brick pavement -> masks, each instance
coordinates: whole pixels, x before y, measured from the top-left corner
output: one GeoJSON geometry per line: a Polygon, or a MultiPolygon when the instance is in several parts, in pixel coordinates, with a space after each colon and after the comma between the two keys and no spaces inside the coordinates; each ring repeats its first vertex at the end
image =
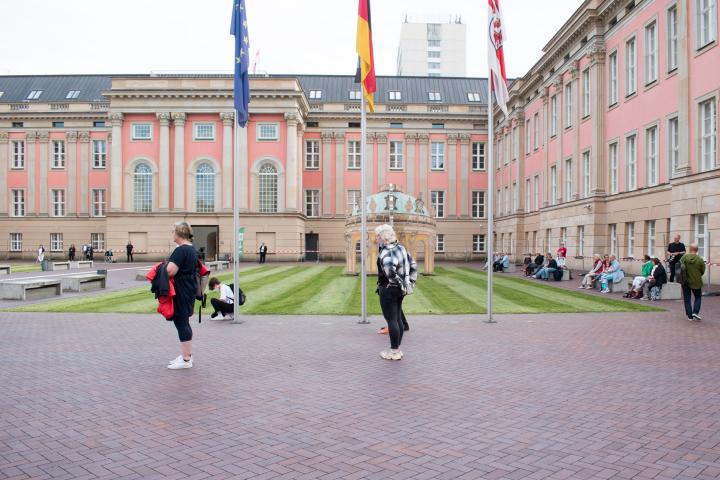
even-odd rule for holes
{"type": "Polygon", "coordinates": [[[714,308],[700,325],[681,320],[676,313],[498,316],[499,324],[487,326],[476,317],[411,317],[412,330],[404,341],[405,360],[393,363],[377,357],[388,338],[374,334],[379,322],[363,327],[346,317],[250,317],[244,325],[207,322],[196,328],[196,367],[186,371],[167,371],[164,363],[178,353],[173,326],[155,316],[0,313],[2,365],[0,379],[0,478],[113,479],[117,478],[350,479],[712,479],[720,477],[720,317],[714,308]]]}

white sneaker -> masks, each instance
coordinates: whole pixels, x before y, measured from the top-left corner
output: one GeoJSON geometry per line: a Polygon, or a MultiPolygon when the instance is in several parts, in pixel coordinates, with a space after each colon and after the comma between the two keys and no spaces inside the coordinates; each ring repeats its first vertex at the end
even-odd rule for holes
{"type": "Polygon", "coordinates": [[[702,319],[700,315],[698,314],[693,314],[693,320],[698,322],[702,321],[702,319]]]}
{"type": "Polygon", "coordinates": [[[401,360],[403,356],[403,353],[399,350],[395,351],[391,350],[385,350],[381,352],[380,351],[380,355],[383,359],[396,361],[397,360],[401,360]]]}
{"type": "Polygon", "coordinates": [[[183,359],[182,355],[180,355],[174,359],[170,360],[168,363],[168,365],[175,363],[182,360],[183,359]]]}
{"type": "Polygon", "coordinates": [[[211,315],[210,318],[210,320],[215,321],[220,321],[225,319],[224,315],[218,314],[214,316],[211,315]]]}
{"type": "Polygon", "coordinates": [[[192,356],[189,361],[185,361],[180,355],[179,359],[168,365],[167,368],[172,370],[185,369],[192,368],[193,364],[193,361],[192,356]]]}

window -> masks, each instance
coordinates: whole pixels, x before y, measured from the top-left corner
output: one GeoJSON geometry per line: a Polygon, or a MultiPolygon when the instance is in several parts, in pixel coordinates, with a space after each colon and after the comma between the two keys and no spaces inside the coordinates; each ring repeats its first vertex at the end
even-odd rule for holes
{"type": "Polygon", "coordinates": [[[441,100],[441,96],[439,92],[428,92],[428,100],[432,102],[440,102],[441,100]]]}
{"type": "Polygon", "coordinates": [[[610,254],[612,255],[616,255],[616,257],[618,253],[617,244],[617,225],[615,224],[611,224],[610,227],[610,254]]]}
{"type": "Polygon", "coordinates": [[[550,201],[551,205],[556,205],[558,196],[557,193],[557,166],[552,166],[550,171],[551,179],[551,197],[550,201]]]}
{"type": "Polygon", "coordinates": [[[443,123],[432,123],[432,129],[443,129],[445,128],[445,124],[443,123]]]}
{"type": "Polygon", "coordinates": [[[17,169],[21,169],[25,167],[25,141],[12,141],[12,148],[13,164],[12,168],[17,169]]]}
{"type": "Polygon", "coordinates": [[[636,67],[636,44],[635,37],[626,42],[625,49],[625,73],[626,97],[636,93],[637,88],[636,67]]]}
{"type": "Polygon", "coordinates": [[[428,62],[428,69],[433,70],[438,70],[441,68],[440,64],[441,66],[440,62],[428,62]]]}
{"type": "Polygon", "coordinates": [[[436,244],[435,251],[439,253],[441,253],[445,251],[445,241],[444,234],[437,234],[436,237],[436,244]]]}
{"type": "Polygon", "coordinates": [[[352,90],[348,92],[348,96],[349,100],[356,101],[358,101],[362,99],[362,92],[359,90],[352,90]]]}
{"type": "Polygon", "coordinates": [[[147,164],[141,163],[136,166],[134,170],[134,177],[133,181],[134,189],[134,211],[138,213],[149,213],[152,211],[153,185],[152,170],[147,164]]]}
{"type": "Polygon", "coordinates": [[[699,50],[716,40],[717,23],[716,0],[695,0],[696,12],[696,48],[699,50]]]}
{"type": "Polygon", "coordinates": [[[693,215],[694,230],[695,236],[695,242],[698,246],[698,255],[704,259],[708,259],[707,255],[708,251],[707,249],[708,245],[707,236],[708,214],[700,214],[698,215],[693,215]]]}
{"type": "Polygon", "coordinates": [[[590,153],[591,152],[587,151],[582,154],[582,197],[586,198],[590,196],[591,182],[591,172],[590,153]]]}
{"type": "Polygon", "coordinates": [[[390,157],[389,168],[392,170],[401,170],[404,168],[403,155],[403,141],[390,141],[390,157]]]}
{"type": "Polygon", "coordinates": [[[64,128],[64,121],[56,121],[52,122],[52,127],[55,128],[64,128]]]}
{"type": "Polygon", "coordinates": [[[441,41],[438,39],[430,39],[427,41],[428,47],[441,47],[441,41]]]}
{"type": "Polygon", "coordinates": [[[92,217],[104,217],[106,209],[106,190],[102,189],[92,189],[92,217]]]}
{"type": "Polygon", "coordinates": [[[678,28],[677,5],[672,5],[667,12],[667,40],[668,44],[667,49],[667,68],[668,72],[674,71],[678,66],[678,28]]]}
{"type": "Polygon", "coordinates": [[[106,168],[107,152],[107,144],[106,140],[93,140],[93,168],[106,168]]]}
{"type": "Polygon", "coordinates": [[[636,148],[636,135],[632,135],[626,138],[626,154],[627,178],[626,182],[627,186],[626,191],[635,190],[637,187],[637,171],[636,148]]]}
{"type": "Polygon", "coordinates": [[[63,233],[50,233],[50,251],[55,252],[61,252],[64,250],[63,245],[63,233]]]}
{"type": "Polygon", "coordinates": [[[361,201],[361,190],[347,190],[347,198],[348,212],[352,213],[354,209],[360,205],[361,201]]]}
{"type": "Polygon", "coordinates": [[[658,41],[657,32],[657,23],[654,21],[645,27],[645,47],[644,51],[645,65],[645,84],[648,85],[656,81],[658,77],[658,58],[657,45],[658,41]]]}
{"type": "Polygon", "coordinates": [[[646,130],[646,144],[645,146],[646,162],[647,186],[653,186],[659,184],[658,145],[658,128],[655,126],[646,130]]]}
{"type": "Polygon", "coordinates": [[[531,209],[531,182],[530,178],[527,178],[525,184],[525,193],[524,197],[525,199],[525,212],[529,212],[531,209]]]}
{"type": "Polygon", "coordinates": [[[78,90],[71,90],[67,93],[66,98],[67,99],[76,99],[79,97],[80,91],[78,90]]]}
{"type": "Polygon", "coordinates": [[[511,147],[512,153],[512,160],[516,160],[518,156],[520,143],[519,135],[519,131],[518,127],[513,127],[512,130],[512,143],[511,147]]]}
{"type": "Polygon", "coordinates": [[[565,127],[568,128],[573,125],[572,114],[573,116],[573,95],[572,82],[565,85],[565,99],[564,97],[565,105],[565,127]]]}
{"type": "Polygon", "coordinates": [[[194,140],[215,140],[215,123],[194,123],[194,140]]]}
{"type": "Polygon", "coordinates": [[[33,90],[32,89],[26,98],[28,100],[37,100],[43,92],[42,90],[33,90]]]}
{"type": "Polygon", "coordinates": [[[320,90],[310,90],[309,99],[312,100],[318,100],[322,99],[322,91],[320,90]]]}
{"type": "Polygon", "coordinates": [[[279,134],[279,125],[276,123],[262,123],[258,124],[257,131],[257,141],[277,141],[279,134]]]}
{"type": "Polygon", "coordinates": [[[525,129],[526,139],[525,137],[526,149],[525,147],[526,154],[530,154],[531,150],[531,133],[532,135],[530,120],[528,119],[525,123],[525,129]]]}
{"type": "Polygon", "coordinates": [[[278,176],[276,168],[271,163],[266,163],[260,168],[259,175],[259,211],[262,213],[276,213],[278,209],[278,176]]]}
{"type": "Polygon", "coordinates": [[[97,251],[101,251],[105,249],[105,233],[91,233],[91,245],[93,249],[97,251]]]}
{"type": "Polygon", "coordinates": [[[557,135],[558,113],[558,106],[557,95],[553,95],[551,98],[551,115],[550,132],[551,136],[557,135]]]}
{"type": "Polygon", "coordinates": [[[442,142],[432,142],[431,147],[432,151],[431,158],[431,170],[444,170],[444,160],[445,144],[442,142]]]}
{"type": "Polygon", "coordinates": [[[511,157],[511,139],[509,135],[505,135],[504,138],[504,147],[505,145],[504,152],[504,164],[507,166],[511,157]]]}
{"type": "Polygon", "coordinates": [[[1,99],[4,94],[4,91],[0,91],[0,97],[1,99]]]}
{"type": "Polygon", "coordinates": [[[61,217],[65,216],[65,190],[61,189],[51,189],[52,215],[55,217],[61,217]]]}
{"type": "Polygon", "coordinates": [[[495,206],[494,211],[497,215],[501,215],[502,213],[502,202],[501,191],[499,188],[496,193],[495,200],[495,206]]]}
{"type": "Polygon", "coordinates": [[[306,127],[309,128],[318,128],[319,126],[319,122],[315,121],[310,121],[306,122],[306,127]]]}
{"type": "Polygon", "coordinates": [[[656,241],[656,224],[655,220],[646,221],[647,245],[647,252],[651,257],[655,257],[656,241]]]}
{"type": "Polygon", "coordinates": [[[435,214],[435,218],[444,218],[444,199],[445,199],[444,195],[445,191],[431,191],[431,205],[435,214]]]}
{"type": "Polygon", "coordinates": [[[306,140],[305,145],[305,169],[319,169],[320,149],[320,142],[317,140],[306,140]]]}
{"type": "Polygon", "coordinates": [[[65,141],[52,141],[53,157],[52,168],[60,169],[65,167],[65,141]]]}
{"type": "Polygon", "coordinates": [[[678,118],[676,117],[668,120],[668,157],[671,176],[674,176],[677,172],[679,165],[679,127],[678,118]]]}
{"type": "Polygon", "coordinates": [[[591,92],[590,91],[590,73],[589,69],[585,69],[582,74],[583,96],[583,108],[582,112],[583,118],[588,117],[590,114],[591,92]]]}
{"type": "Polygon", "coordinates": [[[573,167],[571,159],[567,159],[565,162],[565,201],[571,201],[573,194],[573,167]]]}
{"type": "Polygon", "coordinates": [[[481,234],[473,234],[473,251],[474,253],[478,253],[485,252],[486,247],[485,246],[485,235],[481,234]]]}
{"type": "Polygon", "coordinates": [[[22,233],[10,233],[10,250],[14,252],[18,252],[22,251],[23,240],[22,233]]]}
{"type": "Polygon", "coordinates": [[[578,255],[580,256],[584,256],[585,254],[585,227],[583,226],[578,226],[578,255]]]}
{"type": "Polygon", "coordinates": [[[24,122],[12,122],[12,128],[24,128],[24,122]]]}
{"type": "Polygon", "coordinates": [[[348,141],[348,169],[359,169],[361,160],[360,151],[361,146],[359,141],[348,141]]]}
{"type": "Polygon", "coordinates": [[[106,126],[105,121],[94,121],[93,123],[93,127],[104,127],[106,126]]]}
{"type": "Polygon", "coordinates": [[[618,193],[619,189],[619,168],[618,147],[618,143],[613,143],[609,145],[610,180],[610,193],[614,194],[618,193]]]}
{"type": "Polygon", "coordinates": [[[513,182],[512,187],[512,200],[511,213],[515,212],[519,207],[519,189],[518,184],[517,182],[513,182]]]}
{"type": "Polygon", "coordinates": [[[485,218],[485,191],[473,191],[471,200],[472,218],[478,219],[485,218]]]}
{"type": "Polygon", "coordinates": [[[11,190],[12,212],[12,217],[21,217],[25,216],[25,191],[21,189],[15,189],[11,190]]]}
{"type": "Polygon", "coordinates": [[[510,198],[510,193],[508,187],[504,187],[503,191],[504,195],[505,214],[507,215],[510,214],[511,209],[510,198]]]}
{"type": "Polygon", "coordinates": [[[400,101],[402,100],[402,96],[401,91],[391,91],[387,94],[389,95],[389,100],[392,101],[400,101]]]}
{"type": "Polygon", "coordinates": [[[533,145],[534,143],[534,148],[536,151],[539,147],[540,130],[539,117],[539,113],[535,112],[533,119],[533,126],[534,138],[533,145]]]}
{"type": "Polygon", "coordinates": [[[472,142],[472,170],[477,171],[482,171],[486,169],[485,160],[485,144],[478,142],[472,142]]]}
{"type": "Polygon", "coordinates": [[[433,51],[428,51],[428,55],[427,53],[428,58],[440,58],[441,56],[441,52],[437,50],[431,50],[433,51]]]}
{"type": "Polygon", "coordinates": [[[320,190],[305,190],[305,213],[307,217],[320,217],[320,190]]]}
{"type": "Polygon", "coordinates": [[[627,243],[627,257],[635,257],[635,227],[634,223],[626,223],[627,243]]]}
{"type": "Polygon", "coordinates": [[[717,144],[716,136],[717,132],[716,107],[716,100],[713,98],[700,104],[701,143],[700,152],[700,167],[701,171],[709,170],[715,167],[717,144]]]}
{"type": "Polygon", "coordinates": [[[540,179],[538,174],[534,178],[534,185],[535,201],[534,210],[537,210],[536,211],[540,209],[540,179]]]}
{"type": "Polygon", "coordinates": [[[469,102],[480,102],[481,100],[480,93],[476,92],[468,92],[467,96],[469,102]]]}
{"type": "Polygon", "coordinates": [[[560,230],[560,241],[567,244],[567,227],[562,227],[560,230]]]}
{"type": "Polygon", "coordinates": [[[402,129],[403,127],[403,123],[401,122],[391,122],[390,124],[390,128],[397,128],[402,129]]]}
{"type": "Polygon", "coordinates": [[[213,166],[208,163],[203,163],[198,166],[196,173],[196,211],[200,213],[210,213],[215,211],[215,171],[213,166]]]}
{"type": "Polygon", "coordinates": [[[132,126],[132,140],[150,140],[152,137],[152,124],[148,123],[133,123],[132,126]]]}
{"type": "Polygon", "coordinates": [[[609,90],[608,94],[609,98],[609,105],[612,106],[618,103],[618,59],[617,52],[613,52],[609,57],[608,73],[609,77],[609,90]]]}

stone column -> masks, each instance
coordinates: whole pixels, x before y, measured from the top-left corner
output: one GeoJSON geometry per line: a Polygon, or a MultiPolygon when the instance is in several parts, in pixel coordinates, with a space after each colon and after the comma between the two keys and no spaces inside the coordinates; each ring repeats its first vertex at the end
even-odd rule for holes
{"type": "MultiPolygon", "coordinates": [[[[303,145],[303,139],[305,126],[303,123],[299,123],[297,129],[297,138],[296,142],[297,146],[296,151],[298,160],[294,174],[297,179],[296,203],[301,211],[304,207],[302,196],[303,190],[303,176],[304,164],[303,166],[304,159],[303,154],[304,150],[303,145]]],[[[302,238],[301,240],[301,250],[302,248],[302,238]]]]}
{"type": "Polygon", "coordinates": [[[66,156],[66,162],[68,174],[68,185],[66,199],[66,216],[75,215],[78,213],[77,208],[77,149],[78,131],[68,131],[66,134],[67,141],[66,156]]]}
{"type": "Polygon", "coordinates": [[[286,178],[286,210],[293,212],[297,212],[301,209],[297,202],[298,183],[296,174],[298,162],[297,143],[297,128],[299,120],[298,114],[294,112],[290,112],[285,114],[287,130],[286,169],[287,173],[286,178]]]}
{"type": "Polygon", "coordinates": [[[79,192],[80,190],[79,203],[77,213],[82,216],[88,216],[89,210],[89,201],[88,184],[89,178],[90,132],[88,131],[80,131],[78,134],[78,138],[80,142],[80,149],[78,165],[78,173],[77,175],[80,183],[79,192]]]}
{"type": "Polygon", "coordinates": [[[457,214],[456,205],[456,199],[457,195],[456,191],[457,181],[456,174],[457,176],[457,164],[456,160],[457,156],[457,146],[459,138],[459,135],[455,134],[449,134],[447,137],[448,152],[447,153],[446,161],[448,172],[448,188],[447,217],[451,218],[455,218],[457,214]]]}
{"type": "Polygon", "coordinates": [[[222,209],[227,212],[232,212],[233,165],[233,134],[234,112],[223,112],[219,114],[223,124],[222,176],[222,209]]]}
{"type": "Polygon", "coordinates": [[[160,123],[159,142],[159,192],[158,207],[160,211],[169,211],[170,169],[170,135],[169,131],[170,113],[166,112],[158,112],[156,115],[160,123]]]}
{"type": "MultiPolygon", "coordinates": [[[[689,63],[694,51],[695,32],[691,25],[692,20],[688,14],[688,0],[677,0],[678,52],[678,168],[674,176],[685,176],[691,174],[690,156],[695,144],[690,135],[690,124],[692,99],[690,95],[689,63]]],[[[696,171],[700,171],[699,167],[700,159],[698,158],[696,164],[696,171]]]]}
{"type": "Polygon", "coordinates": [[[386,183],[386,178],[388,151],[388,137],[387,133],[376,133],[376,139],[378,146],[378,155],[377,166],[378,178],[376,187],[376,191],[380,192],[380,187],[386,183]]]}
{"type": "Polygon", "coordinates": [[[417,134],[409,133],[405,135],[405,149],[407,156],[406,164],[407,178],[407,182],[406,193],[411,196],[415,196],[416,170],[417,169],[416,162],[416,152],[417,134]]]}
{"type": "Polygon", "coordinates": [[[543,106],[544,128],[544,137],[545,145],[543,151],[543,166],[544,164],[542,183],[543,196],[540,207],[545,207],[549,206],[549,191],[550,193],[549,184],[550,158],[549,158],[551,122],[551,109],[549,100],[550,98],[550,87],[547,87],[542,98],[543,106]]]}
{"type": "Polygon", "coordinates": [[[561,203],[564,193],[564,159],[563,155],[564,119],[564,107],[565,109],[564,98],[565,85],[561,74],[559,81],[559,88],[557,89],[558,107],[558,124],[557,147],[556,163],[557,185],[557,192],[554,201],[558,203],[561,203]]]}
{"type": "Polygon", "coordinates": [[[26,205],[27,203],[26,215],[36,215],[37,213],[35,202],[36,182],[35,162],[36,152],[36,141],[38,137],[38,132],[34,131],[31,131],[26,133],[25,144],[26,162],[28,178],[26,205]]]}
{"type": "Polygon", "coordinates": [[[460,168],[458,173],[460,188],[460,204],[459,215],[464,218],[469,216],[469,207],[471,200],[469,190],[468,180],[470,172],[470,163],[469,159],[471,147],[471,136],[468,134],[460,134],[460,168]]]}
{"type": "MultiPolygon", "coordinates": [[[[514,210],[512,213],[520,212],[524,211],[525,196],[528,192],[525,192],[525,158],[526,158],[524,141],[526,134],[525,130],[527,126],[525,120],[524,110],[521,109],[517,111],[516,117],[517,126],[521,145],[518,150],[518,162],[517,177],[516,179],[518,191],[517,202],[514,206],[514,210]]],[[[514,192],[511,192],[511,196],[514,196],[514,192]]],[[[516,235],[519,235],[519,230],[516,235]]]]}
{"type": "Polygon", "coordinates": [[[376,164],[374,158],[374,147],[376,140],[376,133],[367,133],[366,142],[366,155],[365,172],[366,184],[365,182],[366,190],[366,196],[372,195],[375,189],[373,181],[376,164]]]}
{"type": "MultiPolygon", "coordinates": [[[[9,133],[5,131],[0,131],[0,172],[6,173],[8,170],[9,133]]],[[[8,210],[8,188],[7,181],[0,181],[0,216],[9,216],[10,212],[8,210]]]]}
{"type": "Polygon", "coordinates": [[[417,197],[422,199],[428,206],[430,201],[428,187],[427,185],[429,162],[429,145],[430,135],[422,133],[417,136],[419,143],[419,189],[417,197]]]}
{"type": "Polygon", "coordinates": [[[119,112],[110,112],[108,117],[112,126],[111,139],[110,172],[110,211],[114,212],[118,212],[122,210],[123,190],[123,160],[122,151],[123,131],[122,127],[123,121],[123,114],[119,112]]]}
{"type": "MultiPolygon", "coordinates": [[[[248,129],[239,127],[235,121],[234,123],[237,132],[239,147],[239,159],[237,160],[239,171],[239,181],[238,204],[240,213],[249,211],[249,193],[250,188],[248,141],[248,129]]],[[[230,171],[233,176],[234,171],[231,167],[230,171]]],[[[231,202],[230,208],[233,207],[231,202]]]]}
{"type": "Polygon", "coordinates": [[[603,195],[606,190],[606,177],[609,173],[606,169],[605,130],[605,114],[607,102],[606,95],[605,67],[606,53],[604,44],[597,43],[590,49],[590,75],[592,140],[590,156],[591,172],[591,195],[603,195]]]}
{"type": "Polygon", "coordinates": [[[182,112],[174,112],[170,115],[174,123],[174,130],[175,136],[174,140],[173,169],[174,173],[173,178],[173,210],[178,211],[182,211],[187,209],[186,202],[185,173],[185,132],[186,114],[182,112]]]}
{"type": "Polygon", "coordinates": [[[332,186],[332,143],[334,136],[332,132],[322,132],[321,135],[322,147],[321,158],[322,180],[322,193],[321,191],[322,207],[321,212],[322,216],[330,216],[332,211],[332,199],[330,194],[332,186]]]}
{"type": "MultiPolygon", "coordinates": [[[[346,195],[344,189],[344,155],[345,135],[341,132],[335,132],[334,135],[336,152],[335,153],[336,162],[335,160],[336,172],[335,177],[336,181],[335,186],[335,201],[336,199],[335,212],[335,216],[345,216],[346,202],[346,195]]],[[[325,194],[329,195],[329,192],[325,194]]]]}
{"type": "Polygon", "coordinates": [[[579,61],[575,61],[571,69],[573,88],[573,102],[574,106],[573,113],[573,133],[574,137],[572,158],[573,172],[573,186],[571,199],[576,200],[580,198],[581,171],[580,150],[580,126],[582,115],[581,95],[580,88],[581,83],[579,80],[579,61]]]}
{"type": "Polygon", "coordinates": [[[38,137],[40,144],[39,178],[40,182],[40,204],[38,210],[39,215],[44,216],[48,215],[48,169],[50,158],[52,153],[49,149],[49,135],[47,131],[39,132],[38,137]]]}

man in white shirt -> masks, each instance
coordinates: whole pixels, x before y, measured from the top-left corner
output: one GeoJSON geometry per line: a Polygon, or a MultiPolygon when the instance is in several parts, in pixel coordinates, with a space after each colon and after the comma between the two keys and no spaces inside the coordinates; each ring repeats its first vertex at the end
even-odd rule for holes
{"type": "Polygon", "coordinates": [[[211,304],[214,311],[211,315],[211,320],[222,320],[228,318],[232,318],[234,309],[234,298],[233,289],[229,286],[220,282],[215,276],[209,280],[208,287],[210,291],[219,291],[220,297],[211,299],[211,304]]]}

